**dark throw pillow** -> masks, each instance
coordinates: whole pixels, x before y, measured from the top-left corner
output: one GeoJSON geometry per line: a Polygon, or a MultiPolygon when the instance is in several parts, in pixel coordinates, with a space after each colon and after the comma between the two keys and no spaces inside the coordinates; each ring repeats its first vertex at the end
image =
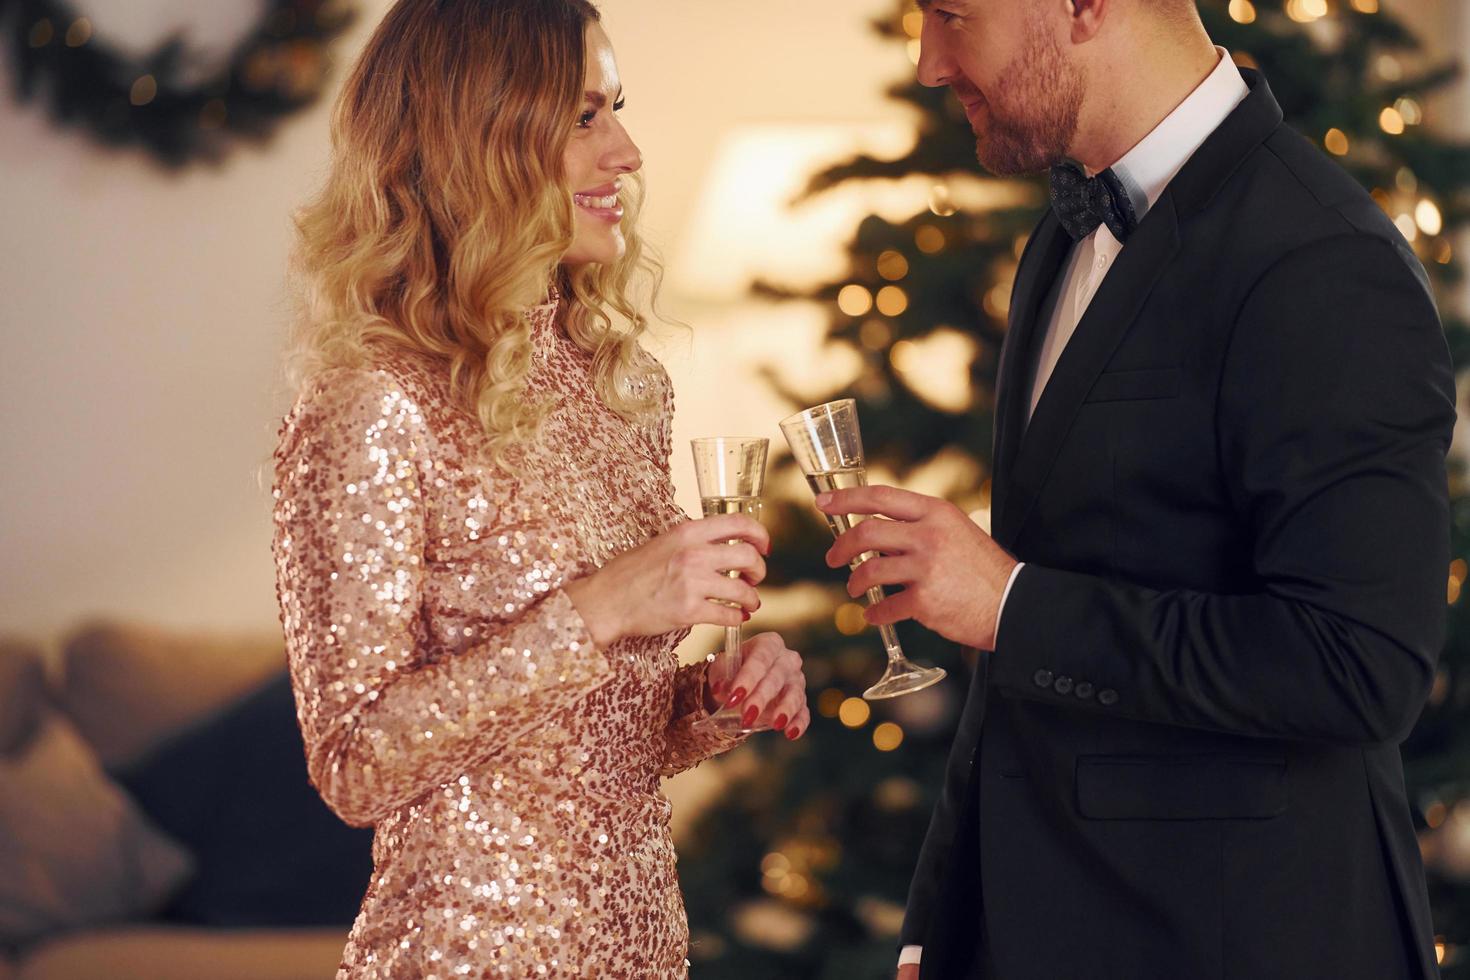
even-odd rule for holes
{"type": "Polygon", "coordinates": [[[347,827],[327,808],[309,782],[288,675],[282,673],[216,717],[168,741],[117,778],[156,825],[191,851],[199,870],[162,915],[172,922],[223,927],[276,927],[350,924],[356,915],[371,874],[372,830],[347,827]]]}

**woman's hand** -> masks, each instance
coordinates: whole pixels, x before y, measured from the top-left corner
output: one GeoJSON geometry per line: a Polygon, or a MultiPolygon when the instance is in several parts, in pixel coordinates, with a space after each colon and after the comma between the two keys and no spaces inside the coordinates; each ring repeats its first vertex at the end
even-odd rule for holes
{"type": "Polygon", "coordinates": [[[731,627],[741,625],[760,604],[755,587],[767,574],[763,555],[769,552],[769,535],[760,523],[745,515],[733,514],[685,522],[646,543],[612,559],[598,571],[563,586],[598,646],[605,648],[627,636],[654,636],[698,624],[731,627]],[[728,577],[726,571],[739,572],[738,577],[728,577]]]}
{"type": "Polygon", "coordinates": [[[806,697],[806,685],[801,656],[788,648],[779,634],[772,632],[753,636],[742,645],[742,665],[727,689],[721,684],[710,689],[716,701],[712,708],[744,706],[742,722],[749,729],[759,719],[791,740],[801,737],[811,722],[806,697]]]}

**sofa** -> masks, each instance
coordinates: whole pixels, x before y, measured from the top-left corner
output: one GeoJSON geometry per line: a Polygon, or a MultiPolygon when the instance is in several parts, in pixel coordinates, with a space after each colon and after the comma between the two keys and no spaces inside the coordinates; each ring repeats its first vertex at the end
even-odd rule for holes
{"type": "Polygon", "coordinates": [[[280,640],[275,637],[200,637],[116,623],[87,625],[50,652],[22,640],[0,640],[0,980],[326,980],[334,975],[353,913],[371,872],[371,831],[346,827],[328,811],[308,784],[280,640]]]}

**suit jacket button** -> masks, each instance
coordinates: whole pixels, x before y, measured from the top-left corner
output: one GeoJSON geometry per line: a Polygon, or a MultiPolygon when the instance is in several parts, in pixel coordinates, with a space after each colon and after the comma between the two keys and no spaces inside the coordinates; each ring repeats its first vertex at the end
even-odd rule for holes
{"type": "Polygon", "coordinates": [[[1104,689],[1097,694],[1099,703],[1105,706],[1111,706],[1117,703],[1118,699],[1118,693],[1111,689],[1104,689]]]}
{"type": "Polygon", "coordinates": [[[1050,688],[1053,682],[1053,672],[1043,668],[1036,671],[1033,677],[1035,685],[1042,688],[1050,688]]]}
{"type": "Polygon", "coordinates": [[[1092,698],[1095,692],[1094,685],[1089,682],[1084,681],[1076,684],[1074,692],[1077,697],[1084,700],[1092,698]]]}
{"type": "Polygon", "coordinates": [[[1069,694],[1073,689],[1073,679],[1068,676],[1063,675],[1056,678],[1053,685],[1054,689],[1058,694],[1065,695],[1069,694]]]}

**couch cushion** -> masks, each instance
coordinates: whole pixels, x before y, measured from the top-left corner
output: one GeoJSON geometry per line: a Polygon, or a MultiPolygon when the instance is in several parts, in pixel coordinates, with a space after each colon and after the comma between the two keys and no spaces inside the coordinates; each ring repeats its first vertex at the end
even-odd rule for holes
{"type": "Polygon", "coordinates": [[[262,980],[328,980],[336,973],[346,941],[346,930],[213,931],[185,928],[142,927],[85,933],[56,940],[33,951],[22,964],[16,980],[262,980]]]}
{"type": "Polygon", "coordinates": [[[122,792],[105,777],[89,747],[61,713],[48,710],[33,738],[20,750],[0,760],[0,945],[18,946],[55,931],[119,920],[155,911],[190,872],[188,855],[152,828],[122,792]]]}
{"type": "Polygon", "coordinates": [[[359,908],[372,871],[372,831],[347,827],[328,809],[310,783],[289,678],[283,672],[215,718],[172,739],[118,778],[146,813],[172,837],[188,847],[199,869],[164,915],[171,920],[203,925],[249,927],[350,924],[359,908]]]}
{"type": "Polygon", "coordinates": [[[270,674],[285,668],[283,641],[276,635],[245,637],[182,634],[136,626],[99,623],[82,629],[68,641],[63,652],[61,704],[110,771],[137,761],[161,740],[209,716],[255,688],[270,674]]]}
{"type": "Polygon", "coordinates": [[[0,638],[0,756],[4,756],[23,746],[33,732],[46,704],[45,676],[41,652],[32,644],[13,638],[0,638]]]}

